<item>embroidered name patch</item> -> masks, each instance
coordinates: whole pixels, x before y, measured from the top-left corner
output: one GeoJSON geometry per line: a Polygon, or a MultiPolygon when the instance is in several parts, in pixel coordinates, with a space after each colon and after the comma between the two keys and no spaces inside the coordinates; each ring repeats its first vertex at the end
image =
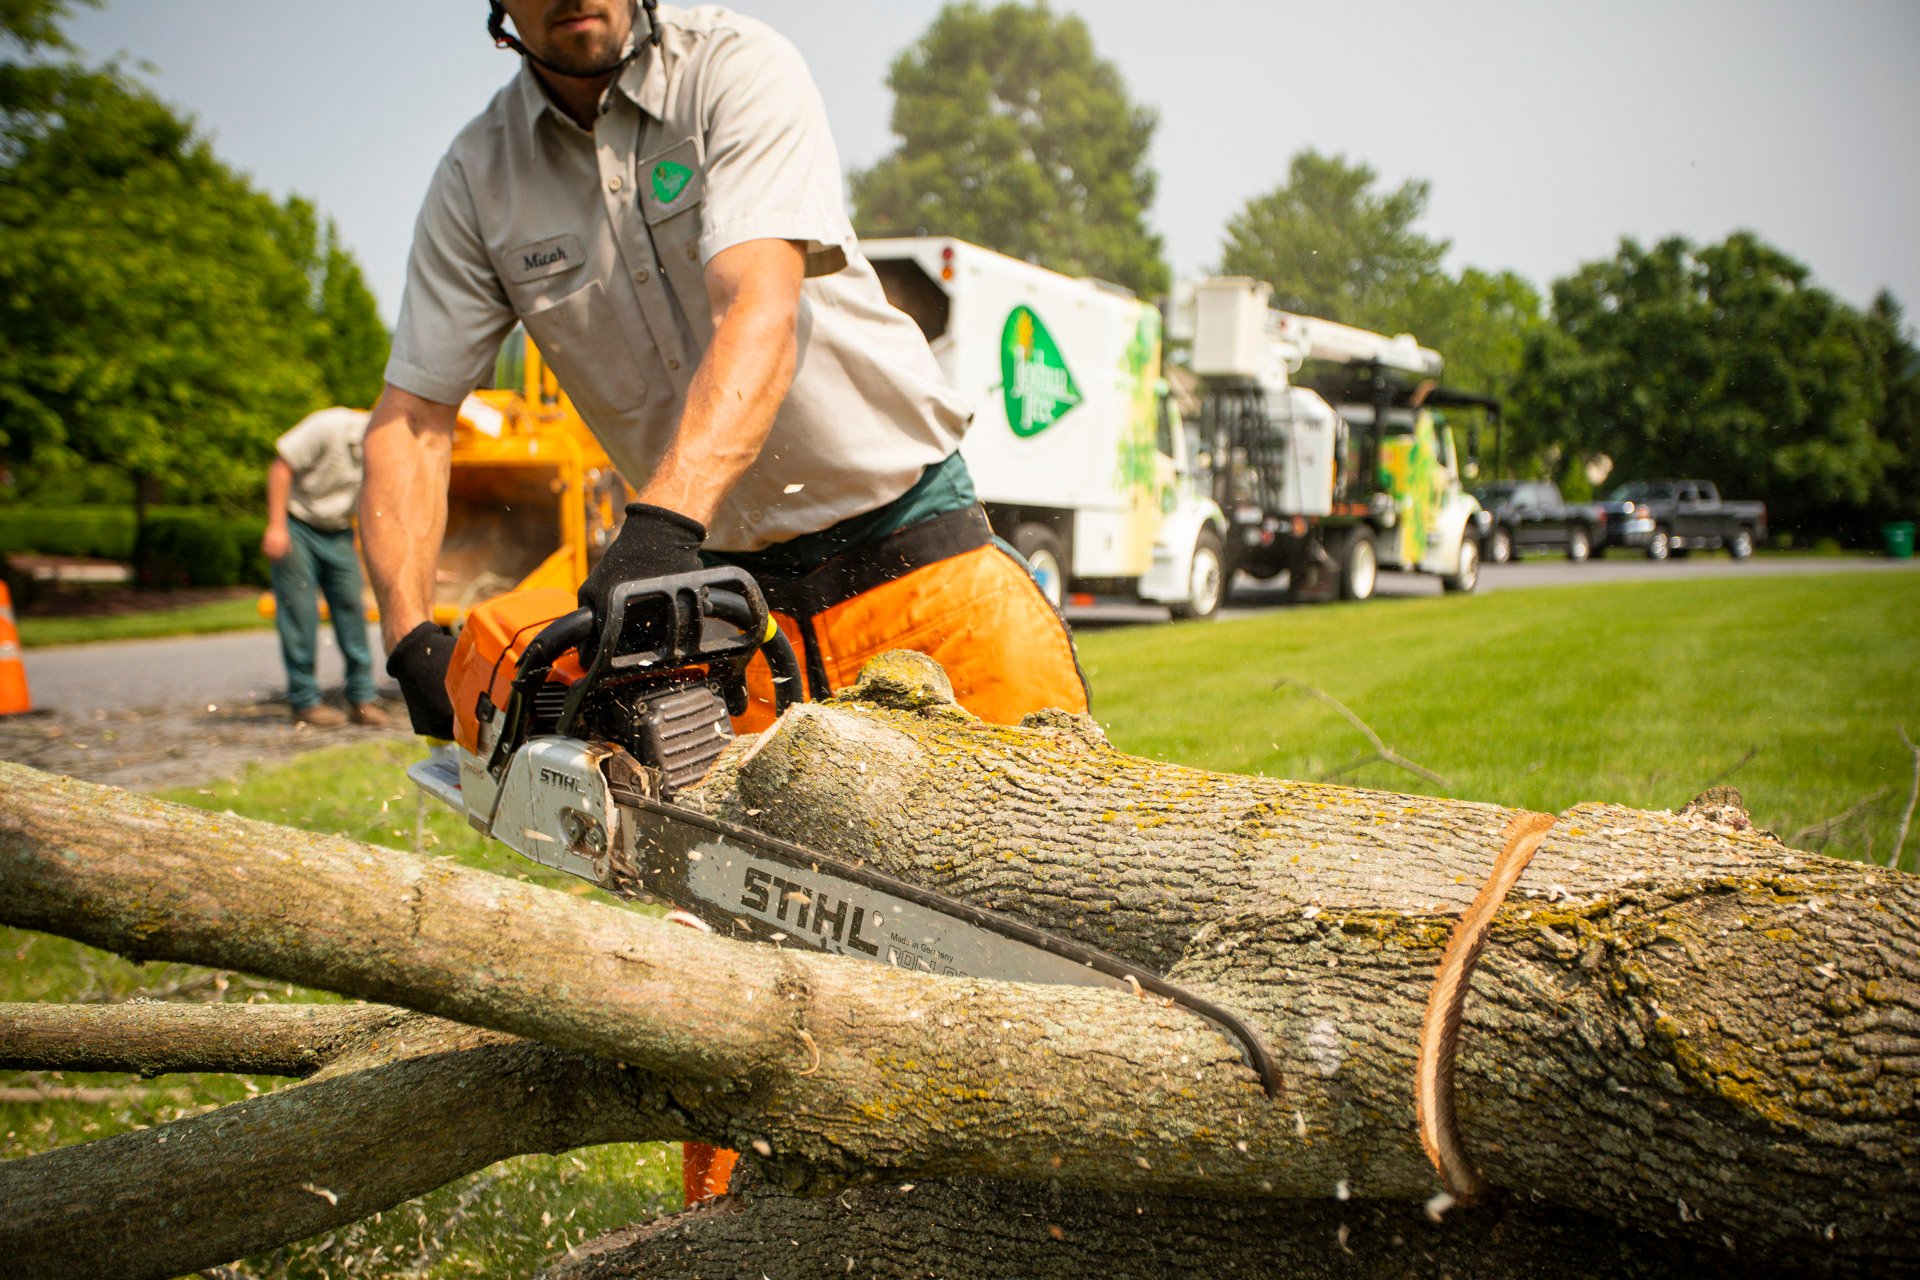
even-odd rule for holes
{"type": "Polygon", "coordinates": [[[579,236],[564,235],[536,242],[511,250],[504,265],[509,279],[522,283],[571,271],[585,264],[585,255],[579,236]]]}

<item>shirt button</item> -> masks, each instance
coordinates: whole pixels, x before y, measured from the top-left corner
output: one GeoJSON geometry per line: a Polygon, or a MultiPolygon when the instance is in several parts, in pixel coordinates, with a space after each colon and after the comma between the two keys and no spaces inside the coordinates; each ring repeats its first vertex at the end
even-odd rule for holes
{"type": "Polygon", "coordinates": [[[676,372],[681,368],[680,363],[677,358],[670,357],[667,362],[669,369],[676,372]]]}
{"type": "Polygon", "coordinates": [[[607,184],[610,191],[615,193],[620,192],[624,184],[621,176],[616,174],[609,179],[607,184]]]}
{"type": "Polygon", "coordinates": [[[644,285],[650,281],[651,275],[648,269],[642,268],[634,273],[634,278],[637,284],[644,285]]]}
{"type": "Polygon", "coordinates": [[[759,510],[753,510],[748,513],[748,519],[750,523],[758,524],[764,519],[764,513],[759,510]]]}
{"type": "Polygon", "coordinates": [[[689,245],[686,251],[687,258],[691,262],[698,262],[699,256],[697,246],[689,245]]]}

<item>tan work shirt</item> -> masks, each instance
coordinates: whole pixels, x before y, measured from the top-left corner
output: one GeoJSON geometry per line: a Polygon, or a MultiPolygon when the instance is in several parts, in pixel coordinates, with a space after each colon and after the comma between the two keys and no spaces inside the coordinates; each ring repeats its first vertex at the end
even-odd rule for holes
{"type": "Polygon", "coordinates": [[[358,500],[364,475],[363,444],[370,413],[336,406],[310,414],[278,439],[275,452],[291,468],[293,479],[288,502],[289,514],[303,523],[325,532],[337,532],[349,528],[358,500]]]}
{"type": "Polygon", "coordinates": [[[765,25],[719,7],[659,8],[662,46],[644,51],[608,91],[594,131],[584,131],[557,108],[527,66],[457,138],[435,175],[418,224],[387,381],[436,403],[456,404],[489,375],[501,341],[519,319],[623,474],[638,487],[650,476],[678,429],[692,377],[713,336],[704,267],[716,254],[745,241],[774,238],[804,242],[809,266],[800,301],[798,371],[759,460],[725,498],[710,527],[709,548],[748,552],[825,528],[894,500],[957,448],[970,416],[964,400],[945,385],[920,329],[889,303],[858,245],[844,207],[840,165],[820,97],[796,49],[765,25]]]}

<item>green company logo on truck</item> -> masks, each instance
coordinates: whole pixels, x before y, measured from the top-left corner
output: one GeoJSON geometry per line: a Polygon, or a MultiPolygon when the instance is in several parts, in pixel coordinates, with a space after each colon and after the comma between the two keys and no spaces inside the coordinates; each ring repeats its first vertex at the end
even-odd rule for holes
{"type": "Polygon", "coordinates": [[[1003,330],[1001,353],[1002,385],[1008,422],[1015,435],[1025,438],[1038,435],[1082,402],[1083,396],[1066,365],[1055,340],[1032,310],[1021,304],[1010,313],[1003,330]]]}

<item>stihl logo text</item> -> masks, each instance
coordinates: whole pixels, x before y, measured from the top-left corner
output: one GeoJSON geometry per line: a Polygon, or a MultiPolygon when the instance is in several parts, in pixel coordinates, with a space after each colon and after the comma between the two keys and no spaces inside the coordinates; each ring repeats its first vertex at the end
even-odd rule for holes
{"type": "Polygon", "coordinates": [[[836,901],[824,893],[774,875],[758,867],[747,867],[740,907],[765,919],[787,925],[795,931],[811,931],[823,940],[844,945],[871,957],[878,957],[878,944],[861,936],[867,922],[867,908],[836,901]]]}

